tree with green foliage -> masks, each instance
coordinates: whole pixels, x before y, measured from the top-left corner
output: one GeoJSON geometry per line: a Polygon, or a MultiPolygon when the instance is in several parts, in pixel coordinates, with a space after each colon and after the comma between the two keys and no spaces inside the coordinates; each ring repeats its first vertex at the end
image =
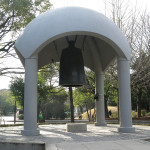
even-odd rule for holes
{"type": "Polygon", "coordinates": [[[13,49],[13,46],[18,36],[22,31],[24,27],[40,13],[41,13],[47,10],[51,7],[51,4],[49,0],[4,0],[0,0],[0,60],[1,58],[0,67],[0,75],[4,75],[10,73],[14,73],[23,74],[24,72],[22,67],[17,68],[15,67],[8,67],[5,65],[3,65],[3,63],[2,59],[4,59],[10,57],[18,58],[16,55],[16,54],[13,49]],[[14,70],[15,68],[15,72],[14,70]]]}
{"type": "Polygon", "coordinates": [[[0,47],[1,45],[0,51],[8,52],[13,45],[15,41],[15,34],[23,29],[29,22],[35,18],[37,13],[40,13],[45,11],[50,8],[51,4],[50,4],[49,0],[34,0],[36,1],[30,0],[1,0],[0,3],[0,47]],[[9,39],[11,41],[5,42],[3,41],[3,37],[4,39],[8,34],[12,34],[13,38],[9,39]]]}
{"type": "MultiPolygon", "coordinates": [[[[85,73],[86,75],[86,83],[83,87],[77,88],[76,89],[74,92],[74,105],[80,108],[81,113],[83,113],[82,110],[83,107],[86,107],[87,112],[89,120],[91,120],[91,109],[95,108],[95,103],[94,99],[95,91],[95,79],[94,72],[90,71],[92,70],[87,69],[85,73]]],[[[110,104],[111,105],[115,106],[117,105],[119,96],[118,95],[117,75],[117,73],[113,67],[111,65],[105,73],[104,88],[104,93],[105,107],[105,111],[106,117],[109,117],[108,110],[108,100],[110,104]]]]}
{"type": "Polygon", "coordinates": [[[105,73],[104,86],[104,92],[105,108],[105,115],[108,119],[109,118],[108,107],[108,105],[113,106],[117,106],[119,99],[117,80],[113,78],[117,76],[113,74],[115,74],[114,71],[116,70],[109,68],[108,69],[105,73]]]}
{"type": "Polygon", "coordinates": [[[149,12],[148,14],[146,10],[142,14],[138,15],[138,20],[136,23],[136,30],[135,34],[136,38],[136,42],[132,44],[133,51],[132,52],[134,57],[132,57],[131,70],[132,70],[131,75],[131,84],[132,96],[132,100],[133,106],[132,104],[133,109],[137,111],[138,113],[138,117],[141,117],[141,110],[144,109],[147,111],[150,111],[150,103],[149,99],[150,91],[150,83],[149,85],[150,79],[150,35],[150,29],[149,31],[150,25],[150,21],[149,12]]]}
{"type": "Polygon", "coordinates": [[[43,115],[44,119],[48,119],[54,117],[52,118],[57,118],[64,119],[65,115],[64,108],[64,103],[67,99],[67,95],[68,96],[64,89],[64,88],[58,86],[58,76],[59,64],[55,63],[44,66],[42,69],[39,70],[38,75],[38,109],[43,115]]]}
{"type": "Polygon", "coordinates": [[[3,115],[8,115],[13,113],[14,109],[14,101],[12,99],[10,100],[11,95],[9,90],[0,90],[0,114],[3,115]]]}
{"type": "Polygon", "coordinates": [[[41,110],[41,106],[42,102],[45,102],[46,101],[49,94],[49,87],[46,83],[46,81],[43,76],[42,76],[40,72],[38,72],[38,87],[37,85],[38,91],[38,99],[37,106],[38,104],[37,109],[37,119],[39,115],[41,110]]]}
{"type": "Polygon", "coordinates": [[[54,118],[57,119],[64,119],[66,117],[64,106],[65,108],[64,104],[67,99],[68,96],[65,90],[59,91],[59,89],[55,89],[55,93],[51,94],[47,97],[46,101],[42,101],[41,104],[41,112],[45,120],[46,119],[54,118]]]}
{"type": "Polygon", "coordinates": [[[95,93],[95,82],[94,71],[93,73],[90,69],[86,69],[85,72],[86,84],[79,88],[75,88],[77,89],[75,90],[73,95],[74,99],[74,104],[75,106],[80,108],[81,114],[84,106],[86,109],[86,110],[88,117],[89,121],[93,120],[92,119],[92,116],[91,109],[93,109],[93,107],[95,111],[95,103],[94,97],[95,93]]]}
{"type": "MultiPolygon", "coordinates": [[[[60,117],[61,119],[64,118],[65,114],[64,109],[64,103],[66,100],[67,95],[65,91],[62,87],[58,87],[58,86],[56,83],[56,82],[58,75],[58,65],[54,64],[50,64],[43,67],[43,68],[39,70],[38,75],[38,83],[37,87],[38,91],[38,111],[37,115],[38,117],[41,112],[45,119],[47,119],[51,116],[52,117],[56,117],[56,118],[60,117]],[[52,108],[50,107],[48,108],[49,105],[53,106],[52,108]],[[50,112],[51,114],[48,113],[50,112]]],[[[11,82],[10,89],[12,94],[17,102],[19,102],[22,107],[24,106],[24,80],[21,78],[17,78],[19,77],[15,78],[11,82]]]]}
{"type": "Polygon", "coordinates": [[[134,109],[137,109],[138,115],[138,117],[141,117],[141,110],[143,109],[147,109],[148,111],[150,107],[150,103],[149,100],[148,95],[150,95],[150,91],[149,93],[150,87],[150,83],[149,85],[150,79],[150,57],[149,53],[145,52],[146,51],[141,51],[140,55],[136,59],[135,63],[131,66],[133,73],[131,75],[132,94],[132,101],[134,105],[133,106],[134,109]],[[145,106],[149,106],[147,108],[145,107],[144,108],[144,103],[146,104],[145,106]],[[136,107],[138,108],[135,108],[136,107]]]}
{"type": "Polygon", "coordinates": [[[12,95],[20,106],[23,108],[24,108],[24,80],[21,78],[18,77],[14,78],[11,82],[10,86],[10,90],[12,95]]]}
{"type": "MultiPolygon", "coordinates": [[[[129,7],[130,5],[130,1],[118,0],[105,0],[105,15],[109,17],[121,30],[125,35],[129,42],[132,50],[131,59],[130,66],[131,64],[131,81],[132,103],[133,109],[138,111],[138,115],[140,118],[141,114],[141,109],[145,108],[144,107],[144,102],[148,106],[150,105],[148,99],[147,98],[149,94],[149,85],[150,77],[149,73],[150,67],[149,69],[150,60],[149,62],[150,54],[150,24],[150,17],[149,13],[146,9],[146,7],[143,11],[142,9],[137,9],[138,3],[133,7],[129,7]],[[147,100],[145,100],[145,96],[146,98],[147,100]]],[[[116,71],[117,67],[116,66],[114,71],[116,71]]]]}
{"type": "Polygon", "coordinates": [[[75,106],[80,108],[81,115],[83,113],[83,109],[85,106],[88,117],[89,121],[93,120],[92,119],[92,115],[91,110],[92,109],[94,108],[95,110],[95,107],[94,94],[89,93],[91,92],[86,92],[85,89],[83,93],[82,88],[77,88],[74,92],[74,96],[73,94],[74,100],[74,104],[75,106]]]}

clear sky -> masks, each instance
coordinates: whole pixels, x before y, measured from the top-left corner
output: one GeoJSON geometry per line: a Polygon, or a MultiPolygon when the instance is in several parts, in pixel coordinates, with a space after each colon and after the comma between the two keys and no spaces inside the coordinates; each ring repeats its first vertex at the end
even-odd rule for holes
{"type": "MultiPolygon", "coordinates": [[[[104,2],[111,1],[109,0],[51,0],[51,2],[54,6],[56,8],[61,7],[74,6],[78,6],[85,7],[96,10],[102,12],[104,11],[105,5],[104,7],[104,2]]],[[[132,6],[134,6],[137,2],[138,8],[142,9],[140,8],[144,8],[146,7],[150,9],[150,0],[122,0],[125,1],[129,1],[132,6]]]]}
{"type": "Polygon", "coordinates": [[[54,6],[55,8],[57,7],[61,7],[74,6],[78,6],[85,7],[93,9],[100,11],[100,10],[104,9],[104,5],[103,1],[105,0],[51,0],[51,2],[54,6]]]}
{"type": "MultiPolygon", "coordinates": [[[[104,1],[106,0],[50,0],[53,5],[53,8],[63,7],[72,6],[79,6],[88,8],[96,10],[103,13],[104,11],[104,1]]],[[[136,2],[137,1],[137,4],[139,9],[143,9],[143,8],[147,7],[148,10],[150,10],[150,0],[130,0],[128,1],[130,2],[132,6],[134,6],[136,2]]],[[[19,60],[17,60],[9,58],[9,59],[4,60],[3,62],[3,66],[12,67],[16,66],[20,66],[21,64],[19,60]]],[[[9,86],[8,86],[10,82],[11,78],[0,76],[0,89],[9,88],[9,86]]],[[[123,0],[126,1],[128,0],[123,0]]]]}

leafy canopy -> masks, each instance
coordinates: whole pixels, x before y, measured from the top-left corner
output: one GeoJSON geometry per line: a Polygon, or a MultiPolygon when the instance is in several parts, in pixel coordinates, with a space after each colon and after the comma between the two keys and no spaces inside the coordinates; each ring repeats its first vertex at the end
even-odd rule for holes
{"type": "Polygon", "coordinates": [[[15,37],[16,33],[20,31],[33,19],[35,18],[37,14],[45,11],[50,8],[51,4],[50,4],[49,0],[34,0],[36,1],[30,0],[1,0],[0,3],[0,51],[3,51],[8,52],[9,50],[13,45],[16,38],[15,37]],[[14,38],[15,39],[9,38],[9,40],[10,41],[4,42],[4,38],[9,35],[10,38],[10,34],[12,34],[14,38]]]}

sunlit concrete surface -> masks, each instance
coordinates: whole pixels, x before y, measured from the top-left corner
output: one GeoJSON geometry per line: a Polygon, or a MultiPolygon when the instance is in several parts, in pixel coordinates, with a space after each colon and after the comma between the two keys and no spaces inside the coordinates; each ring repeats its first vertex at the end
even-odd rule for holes
{"type": "Polygon", "coordinates": [[[22,120],[18,120],[18,118],[16,118],[16,122],[14,123],[14,116],[1,116],[0,119],[0,125],[5,125],[12,124],[22,124],[25,122],[22,120]]]}
{"type": "MultiPolygon", "coordinates": [[[[49,125],[40,125],[39,127],[40,131],[40,135],[36,136],[23,136],[21,135],[21,131],[23,128],[23,126],[9,127],[0,127],[0,142],[7,142],[34,143],[39,143],[43,142],[46,143],[46,150],[52,149],[53,150],[141,150],[141,149],[145,150],[149,150],[150,148],[150,126],[144,126],[138,125],[134,126],[136,129],[135,133],[123,133],[117,132],[119,125],[109,124],[105,127],[100,126],[96,126],[92,124],[88,124],[87,127],[87,132],[77,133],[71,133],[66,131],[66,124],[53,124],[49,125]]],[[[3,150],[1,146],[0,150],[3,150]]]]}

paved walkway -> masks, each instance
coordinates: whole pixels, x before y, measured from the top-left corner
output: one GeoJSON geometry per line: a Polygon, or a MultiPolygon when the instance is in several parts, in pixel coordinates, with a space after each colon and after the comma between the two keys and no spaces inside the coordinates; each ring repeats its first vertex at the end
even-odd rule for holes
{"type": "Polygon", "coordinates": [[[38,136],[32,136],[28,137],[20,135],[22,128],[23,130],[23,126],[9,127],[0,127],[0,142],[23,142],[23,143],[27,142],[31,143],[42,142],[46,143],[47,147],[47,150],[100,150],[150,150],[150,126],[137,126],[139,125],[133,126],[137,129],[135,133],[118,133],[116,129],[120,126],[118,125],[114,125],[110,124],[106,127],[101,127],[95,126],[92,124],[88,124],[88,131],[84,133],[72,133],[66,132],[66,125],[64,124],[52,124],[50,125],[40,125],[39,128],[41,132],[42,133],[38,136]]]}

